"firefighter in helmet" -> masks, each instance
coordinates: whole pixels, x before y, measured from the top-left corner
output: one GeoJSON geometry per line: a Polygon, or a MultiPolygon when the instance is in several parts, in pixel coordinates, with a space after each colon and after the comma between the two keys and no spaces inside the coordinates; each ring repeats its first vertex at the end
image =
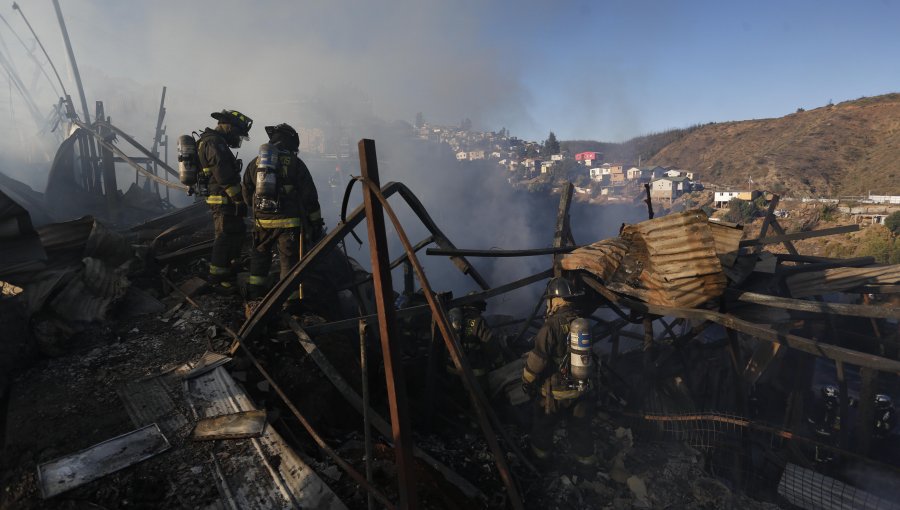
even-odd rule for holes
{"type": "MultiPolygon", "coordinates": [[[[486,300],[480,299],[452,309],[448,313],[448,317],[451,327],[455,330],[460,341],[460,345],[478,382],[486,389],[487,374],[492,370],[503,365],[504,361],[504,354],[501,346],[482,315],[486,308],[486,300]]],[[[447,357],[446,371],[458,377],[462,376],[453,363],[452,358],[447,357]]],[[[459,381],[454,380],[450,383],[452,387],[464,389],[459,381]]],[[[464,402],[469,401],[463,395],[464,402]]]]}
{"type": "Polygon", "coordinates": [[[884,439],[890,436],[892,430],[896,422],[896,416],[891,397],[885,394],[877,394],[875,398],[875,412],[874,433],[875,439],[884,439]]]}
{"type": "Polygon", "coordinates": [[[592,342],[588,320],[582,318],[579,299],[585,294],[575,289],[575,283],[564,277],[556,277],[549,282],[547,290],[548,316],[534,339],[534,348],[528,353],[522,377],[523,389],[535,402],[532,429],[530,439],[532,451],[539,461],[549,460],[553,446],[554,430],[561,420],[565,422],[570,449],[576,460],[577,473],[591,478],[596,470],[597,459],[591,429],[591,421],[596,411],[596,387],[598,383],[595,360],[591,351],[592,342]]]}
{"type": "MultiPolygon", "coordinates": [[[[259,299],[267,292],[267,282],[272,256],[272,248],[276,247],[280,262],[280,274],[282,279],[299,260],[301,248],[307,250],[324,236],[324,226],[316,188],[308,168],[298,156],[300,140],[297,131],[289,125],[284,123],[265,127],[269,142],[260,146],[259,155],[249,163],[243,177],[244,201],[252,205],[253,217],[253,248],[250,261],[250,275],[248,285],[248,299],[259,299]]],[[[298,303],[296,291],[289,299],[289,309],[298,303]]]]}
{"type": "Polygon", "coordinates": [[[214,129],[206,128],[200,135],[197,150],[203,180],[207,182],[208,193],[206,200],[212,212],[214,221],[214,240],[209,269],[210,282],[216,285],[215,289],[229,293],[235,291],[232,261],[239,258],[245,232],[244,219],[247,213],[247,206],[241,192],[241,163],[229,149],[240,147],[242,140],[248,139],[253,120],[236,110],[224,110],[210,115],[219,122],[214,129]]]}

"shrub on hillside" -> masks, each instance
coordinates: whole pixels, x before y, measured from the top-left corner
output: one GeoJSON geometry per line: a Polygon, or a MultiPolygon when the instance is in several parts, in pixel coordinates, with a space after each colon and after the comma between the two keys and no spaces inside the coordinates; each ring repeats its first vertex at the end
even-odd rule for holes
{"type": "Polygon", "coordinates": [[[873,256],[878,263],[886,263],[895,264],[900,262],[900,244],[897,237],[892,234],[885,226],[879,225],[872,225],[864,230],[863,233],[857,240],[856,248],[853,254],[854,257],[858,257],[873,256]]]}
{"type": "Polygon", "coordinates": [[[736,198],[732,198],[728,205],[728,210],[724,217],[728,221],[733,223],[746,224],[751,223],[755,217],[759,214],[759,208],[755,202],[742,200],[736,198]]]}
{"type": "Polygon", "coordinates": [[[889,215],[885,220],[884,224],[887,229],[894,234],[900,234],[900,211],[896,211],[889,215]]]}

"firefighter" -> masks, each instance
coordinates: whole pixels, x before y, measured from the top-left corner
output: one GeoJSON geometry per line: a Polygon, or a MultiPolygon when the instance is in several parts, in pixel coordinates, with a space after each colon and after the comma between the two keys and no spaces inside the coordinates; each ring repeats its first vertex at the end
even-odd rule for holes
{"type": "Polygon", "coordinates": [[[889,437],[896,421],[896,416],[891,397],[885,394],[877,394],[875,400],[875,413],[874,434],[877,439],[884,439],[889,437]]]}
{"type": "Polygon", "coordinates": [[[570,449],[576,460],[577,473],[591,479],[596,471],[597,460],[591,429],[591,421],[595,413],[597,377],[592,353],[589,323],[579,315],[578,300],[584,293],[575,291],[574,284],[564,277],[556,277],[548,283],[547,296],[549,300],[547,318],[535,338],[533,349],[528,353],[522,377],[523,390],[535,401],[532,429],[530,440],[533,453],[540,462],[548,462],[553,446],[554,430],[560,421],[565,422],[570,449]]]}
{"type": "MultiPolygon", "coordinates": [[[[450,324],[456,332],[463,351],[476,378],[485,390],[487,389],[487,375],[490,371],[503,365],[504,361],[504,353],[498,340],[493,334],[482,315],[486,308],[486,302],[482,299],[459,307],[451,309],[448,313],[450,324]]],[[[457,369],[451,358],[447,356],[446,372],[461,378],[461,374],[457,369]]],[[[454,380],[450,385],[465,392],[461,382],[454,380]]],[[[468,402],[467,398],[463,395],[463,402],[468,402]]]]}
{"type": "MultiPolygon", "coordinates": [[[[265,127],[270,142],[261,146],[259,155],[249,163],[243,177],[244,201],[253,205],[253,248],[250,261],[250,275],[248,285],[248,298],[254,300],[262,297],[267,291],[267,282],[272,256],[272,248],[276,247],[280,262],[280,274],[282,279],[299,260],[301,248],[309,249],[324,236],[324,226],[316,188],[308,168],[298,156],[300,140],[297,131],[289,125],[284,123],[265,127]]],[[[287,308],[297,310],[299,293],[295,292],[289,297],[287,308]]]]}
{"type": "Polygon", "coordinates": [[[219,122],[215,129],[207,128],[200,134],[197,150],[203,181],[209,183],[204,187],[209,190],[206,200],[212,212],[214,221],[214,239],[209,268],[209,280],[215,285],[214,289],[226,293],[231,293],[235,291],[232,261],[239,258],[245,232],[244,219],[247,213],[247,205],[241,193],[241,165],[229,148],[239,148],[243,139],[248,139],[253,120],[236,110],[224,110],[210,115],[219,122]]]}

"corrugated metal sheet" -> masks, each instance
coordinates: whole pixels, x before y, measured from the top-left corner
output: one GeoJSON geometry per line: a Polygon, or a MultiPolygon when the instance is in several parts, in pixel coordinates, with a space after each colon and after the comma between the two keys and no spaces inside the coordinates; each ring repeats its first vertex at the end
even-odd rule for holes
{"type": "Polygon", "coordinates": [[[623,230],[620,237],[630,242],[633,248],[629,255],[638,254],[644,249],[646,261],[639,278],[645,299],[654,304],[681,307],[692,307],[719,296],[724,291],[726,280],[719,260],[715,241],[706,214],[698,210],[690,210],[627,226],[623,230]]]}
{"type": "MultiPolygon", "coordinates": [[[[568,270],[586,270],[599,277],[612,289],[654,304],[683,307],[695,306],[722,294],[726,283],[716,246],[716,242],[705,214],[697,209],[666,216],[624,227],[619,238],[601,241],[574,251],[562,257],[562,268],[568,270]]],[[[725,249],[734,243],[722,241],[725,249]]]]}
{"type": "Polygon", "coordinates": [[[711,221],[709,226],[715,242],[715,247],[722,265],[728,267],[733,266],[738,253],[740,241],[743,235],[743,229],[740,225],[734,227],[711,221]]]}
{"type": "Polygon", "coordinates": [[[610,280],[614,273],[618,270],[622,260],[628,250],[628,245],[619,239],[608,239],[578,249],[563,256],[561,260],[561,265],[564,270],[587,270],[605,281],[610,280]]]}
{"type": "Polygon", "coordinates": [[[786,281],[792,297],[799,298],[849,290],[864,285],[880,285],[900,283],[900,265],[890,265],[859,268],[839,268],[795,274],[787,277],[786,281]]]}

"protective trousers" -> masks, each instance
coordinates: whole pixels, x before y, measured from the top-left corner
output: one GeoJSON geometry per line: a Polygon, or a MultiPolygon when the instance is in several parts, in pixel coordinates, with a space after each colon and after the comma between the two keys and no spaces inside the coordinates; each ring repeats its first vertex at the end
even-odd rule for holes
{"type": "MultiPolygon", "coordinates": [[[[272,260],[272,246],[276,245],[280,263],[280,277],[285,277],[290,270],[299,260],[300,236],[300,228],[257,228],[252,232],[253,248],[250,260],[250,276],[248,288],[248,299],[258,299],[265,295],[267,288],[267,282],[272,260]]],[[[296,300],[297,292],[288,297],[292,300],[296,300]]]]}
{"type": "Polygon", "coordinates": [[[239,259],[245,232],[245,225],[242,217],[228,213],[218,208],[213,210],[214,238],[209,269],[210,279],[214,282],[229,286],[233,283],[234,277],[231,266],[231,261],[239,259]]]}
{"type": "Polygon", "coordinates": [[[597,460],[594,454],[594,444],[591,429],[591,421],[595,413],[596,405],[593,398],[583,398],[556,401],[555,411],[547,413],[544,399],[540,398],[535,400],[532,430],[530,438],[532,449],[537,457],[543,459],[549,457],[553,447],[553,437],[556,427],[561,420],[565,422],[570,449],[578,463],[585,465],[595,464],[597,460]]]}

